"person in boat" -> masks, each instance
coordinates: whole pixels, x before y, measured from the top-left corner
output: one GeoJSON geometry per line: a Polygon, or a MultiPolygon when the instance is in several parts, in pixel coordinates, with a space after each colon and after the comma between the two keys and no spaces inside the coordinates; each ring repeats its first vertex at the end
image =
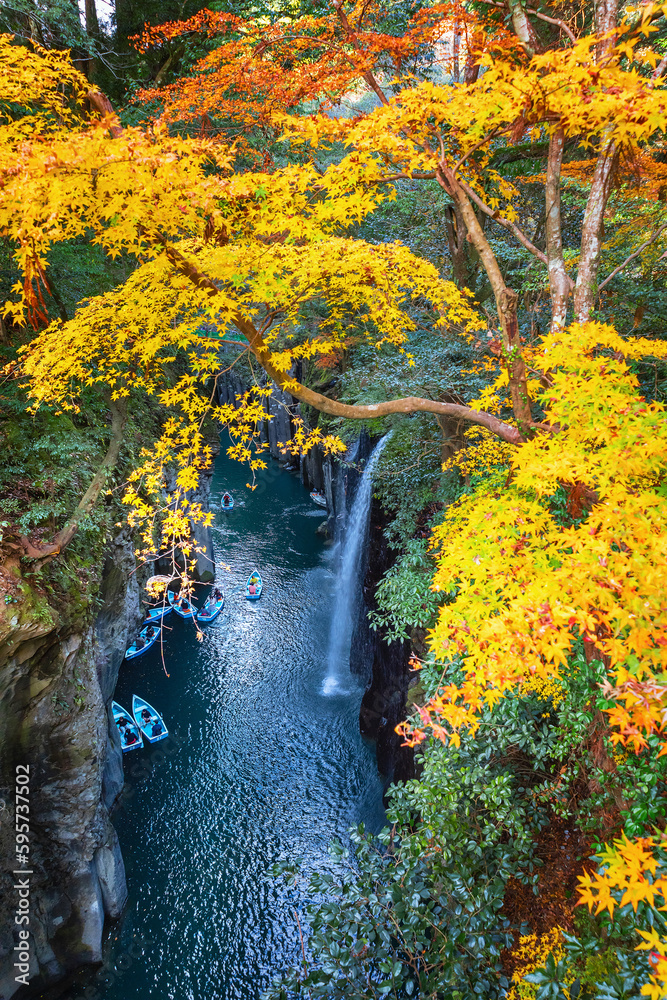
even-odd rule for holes
{"type": "Polygon", "coordinates": [[[225,506],[229,505],[229,504],[231,500],[231,496],[229,493],[225,493],[223,497],[223,503],[225,506]]]}
{"type": "Polygon", "coordinates": [[[133,731],[129,728],[124,730],[124,737],[126,745],[131,745],[137,742],[137,738],[133,731]]]}
{"type": "Polygon", "coordinates": [[[187,599],[185,598],[181,598],[180,603],[180,608],[185,611],[189,610],[189,603],[187,599]]]}
{"type": "Polygon", "coordinates": [[[144,648],[146,644],[144,637],[140,635],[135,641],[135,646],[137,650],[144,648]]]}
{"type": "Polygon", "coordinates": [[[116,720],[118,728],[119,727],[122,733],[123,729],[124,730],[128,723],[126,718],[122,717],[120,717],[120,718],[116,720]]]}
{"type": "Polygon", "coordinates": [[[156,634],[156,630],[153,626],[149,626],[147,630],[146,635],[149,640],[153,638],[156,634]]]}
{"type": "Polygon", "coordinates": [[[163,730],[162,724],[159,719],[156,719],[152,726],[151,735],[154,737],[159,735],[163,730]]]}
{"type": "Polygon", "coordinates": [[[141,718],[144,725],[149,725],[151,722],[151,715],[145,707],[141,713],[141,718]]]}
{"type": "Polygon", "coordinates": [[[254,579],[250,583],[248,589],[250,595],[255,595],[256,593],[256,582],[255,584],[254,579]]]}

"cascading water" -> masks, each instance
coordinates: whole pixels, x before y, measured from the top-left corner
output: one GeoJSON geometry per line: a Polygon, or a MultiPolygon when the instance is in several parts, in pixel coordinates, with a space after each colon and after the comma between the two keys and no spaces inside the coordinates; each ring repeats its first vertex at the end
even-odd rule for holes
{"type": "MultiPolygon", "coordinates": [[[[326,697],[346,693],[346,684],[342,681],[344,669],[349,667],[350,649],[354,622],[353,613],[357,603],[360,589],[359,573],[362,560],[363,543],[367,533],[372,491],[372,477],[383,450],[390,436],[391,431],[378,442],[365,468],[358,486],[344,535],[339,570],[337,577],[333,616],[330,630],[327,673],[323,683],[322,692],[326,697]]],[[[349,676],[349,670],[345,670],[345,676],[349,676]]]]}

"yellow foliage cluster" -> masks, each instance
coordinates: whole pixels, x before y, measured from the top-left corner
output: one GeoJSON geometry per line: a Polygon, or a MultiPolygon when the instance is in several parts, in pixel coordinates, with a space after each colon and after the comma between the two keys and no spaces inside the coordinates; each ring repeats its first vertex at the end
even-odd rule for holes
{"type": "MultiPolygon", "coordinates": [[[[511,462],[515,475],[508,486],[497,476],[450,508],[432,537],[439,561],[433,586],[455,598],[443,607],[429,641],[438,658],[464,654],[466,677],[463,687],[435,700],[431,707],[437,726],[449,725],[453,732],[464,723],[475,729],[478,706],[493,703],[505,693],[529,680],[548,684],[581,638],[594,645],[619,684],[627,682],[627,658],[631,651],[641,660],[641,667],[632,666],[634,682],[648,681],[667,667],[667,556],[663,542],[667,528],[667,504],[660,490],[667,454],[667,418],[661,405],[645,403],[624,358],[667,352],[667,345],[638,341],[625,342],[610,328],[590,323],[547,338],[542,349],[551,384],[542,397],[548,423],[561,429],[559,434],[536,437],[516,451],[511,462]],[[562,484],[583,484],[594,502],[588,517],[579,526],[561,527],[545,501],[562,484]]],[[[619,737],[640,746],[644,740],[631,705],[615,708],[610,720],[619,728],[619,737]]],[[[662,691],[650,699],[635,699],[654,728],[662,729],[662,691]]]]}
{"type": "Polygon", "coordinates": [[[521,685],[521,691],[522,695],[532,695],[545,702],[551,697],[554,708],[556,708],[563,702],[566,691],[566,686],[560,677],[555,672],[552,676],[545,678],[536,675],[526,678],[521,685]]]}
{"type": "Polygon", "coordinates": [[[507,467],[514,450],[512,446],[502,441],[484,428],[478,427],[471,427],[466,430],[465,436],[467,443],[466,447],[457,452],[442,465],[442,471],[457,470],[462,477],[490,473],[494,467],[507,467]]]}
{"type": "MultiPolygon", "coordinates": [[[[600,869],[592,875],[586,873],[580,877],[580,901],[598,913],[607,910],[612,916],[616,907],[630,905],[636,911],[639,904],[643,903],[663,913],[667,910],[667,873],[665,869],[665,854],[666,840],[664,834],[630,841],[624,836],[603,848],[599,855],[600,869]]],[[[657,929],[665,923],[662,919],[649,931],[637,930],[643,940],[637,949],[649,952],[649,961],[652,971],[649,983],[642,988],[642,995],[658,1000],[667,994],[667,936],[657,929]]]]}
{"type": "Polygon", "coordinates": [[[524,981],[525,976],[544,966],[549,954],[553,955],[555,962],[561,961],[564,956],[562,930],[558,927],[554,927],[544,934],[533,934],[520,936],[518,944],[511,950],[511,957],[516,966],[506,1000],[534,1000],[538,990],[538,986],[524,981]]]}

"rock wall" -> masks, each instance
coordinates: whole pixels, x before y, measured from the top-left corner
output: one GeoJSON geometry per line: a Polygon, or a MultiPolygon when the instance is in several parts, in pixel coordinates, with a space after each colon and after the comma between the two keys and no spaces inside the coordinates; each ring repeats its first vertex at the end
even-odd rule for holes
{"type": "MultiPolygon", "coordinates": [[[[119,917],[127,896],[123,861],[110,813],[123,785],[123,763],[118,731],[111,715],[111,701],[129,637],[143,617],[140,588],[153,567],[136,568],[131,535],[124,529],[98,558],[101,569],[94,616],[84,606],[73,611],[68,596],[48,599],[22,578],[20,565],[2,567],[1,589],[6,595],[0,606],[0,858],[0,1000],[9,1000],[18,990],[27,995],[50,985],[81,965],[101,962],[104,919],[119,917]],[[16,983],[19,931],[26,926],[15,922],[21,876],[11,874],[22,867],[14,862],[16,851],[14,798],[17,766],[30,768],[29,987],[16,983]]],[[[212,578],[209,561],[203,556],[199,578],[212,578]]],[[[207,504],[210,479],[204,478],[198,499],[207,504]]],[[[212,554],[212,537],[203,529],[199,541],[212,554]]]]}
{"type": "Polygon", "coordinates": [[[387,782],[405,780],[415,776],[413,751],[401,745],[402,741],[395,731],[396,725],[405,719],[409,684],[412,674],[409,664],[411,649],[409,642],[387,641],[380,630],[371,631],[368,620],[368,613],[376,608],[375,591],[382,576],[394,563],[395,555],[388,545],[384,532],[387,518],[379,503],[375,499],[372,504],[367,551],[368,555],[363,590],[363,609],[353,641],[353,648],[363,649],[370,664],[370,674],[360,711],[360,727],[362,735],[375,740],[379,770],[387,777],[387,782]]]}
{"type": "Polygon", "coordinates": [[[71,620],[66,608],[51,607],[24,585],[18,584],[15,602],[7,605],[0,631],[0,787],[4,806],[0,828],[0,854],[5,862],[0,879],[0,998],[6,1000],[19,989],[15,964],[19,926],[16,922],[17,893],[11,872],[22,867],[12,863],[15,852],[14,795],[16,767],[30,767],[29,939],[30,991],[53,982],[81,964],[100,962],[104,917],[119,917],[126,898],[125,874],[116,833],[110,819],[110,809],[123,784],[120,742],[108,710],[129,633],[140,619],[139,592],[130,539],[121,533],[108,549],[101,581],[99,614],[87,627],[71,620]]]}

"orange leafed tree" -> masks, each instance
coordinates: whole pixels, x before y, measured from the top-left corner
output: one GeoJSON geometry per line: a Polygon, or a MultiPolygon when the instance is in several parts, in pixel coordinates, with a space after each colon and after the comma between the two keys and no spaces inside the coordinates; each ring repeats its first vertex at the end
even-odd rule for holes
{"type": "MultiPolygon", "coordinates": [[[[475,729],[478,709],[534,678],[556,676],[577,641],[584,641],[606,667],[616,736],[634,748],[663,728],[666,695],[665,416],[662,406],[642,399],[631,365],[640,358],[667,356],[666,342],[622,336],[595,320],[601,294],[643,254],[662,254],[667,244],[660,154],[667,118],[663,60],[651,41],[666,12],[661,5],[641,4],[626,17],[613,0],[556,17],[513,1],[483,5],[441,4],[418,12],[401,31],[379,30],[386,12],[380,4],[336,2],[321,15],[268,24],[205,11],[189,22],[148,30],[140,43],[151,46],[192,31],[206,34],[211,50],[186,80],[143,94],[149,119],[143,127],[123,128],[113,116],[92,119],[76,108],[85,92],[72,70],[59,70],[70,89],[66,116],[55,107],[58,80],[34,72],[47,53],[20,51],[6,38],[0,51],[12,97],[34,113],[2,120],[0,227],[14,245],[23,276],[5,313],[40,326],[52,244],[89,232],[111,254],[133,254],[137,265],[123,287],[83,304],[73,319],[40,330],[23,357],[33,403],[77,407],[81,385],[105,386],[117,403],[140,391],[157,394],[171,412],[162,439],[134,476],[126,497],[134,522],[143,526],[146,550],[173,547],[199,512],[188,500],[207,456],[200,425],[207,414],[232,430],[233,456],[262,465],[254,431],[263,414],[261,385],[247,394],[240,408],[215,405],[209,387],[221,366],[221,342],[255,358],[270,380],[302,402],[336,418],[361,419],[424,412],[460,419],[506,445],[513,469],[452,509],[433,538],[439,564],[434,586],[451,594],[431,638],[435,656],[464,655],[466,680],[422,709],[424,724],[443,739],[457,739],[462,725],[475,729]],[[486,323],[457,268],[468,248],[473,248],[493,292],[498,353],[495,376],[479,400],[462,403],[407,395],[367,405],[346,404],[295,379],[296,361],[330,358],[345,348],[351,330],[378,349],[409,353],[417,306],[427,309],[434,339],[482,329],[486,323]],[[353,226],[392,201],[403,180],[431,185],[447,198],[447,231],[454,282],[400,243],[373,244],[355,237],[353,226]],[[526,346],[520,339],[518,299],[494,251],[493,226],[500,227],[537,268],[551,305],[548,335],[526,346]],[[522,187],[500,168],[523,142],[541,149],[544,239],[526,226],[522,187]],[[626,258],[605,269],[605,221],[613,198],[641,208],[628,216],[626,258]],[[560,484],[589,515],[582,526],[562,529],[543,502],[560,484]],[[584,200],[578,246],[566,246],[561,208],[564,192],[576,185],[584,200]],[[338,103],[361,88],[372,97],[370,110],[344,117],[338,103]],[[164,373],[178,354],[187,358],[187,372],[169,385],[164,373]],[[177,465],[175,492],[161,500],[168,464],[177,465]],[[455,25],[464,47],[455,55],[442,41],[455,25]],[[305,308],[316,302],[322,318],[315,330],[305,322],[305,308]]],[[[342,446],[336,437],[302,426],[296,441],[305,450],[316,440],[335,453],[342,446]]]]}

